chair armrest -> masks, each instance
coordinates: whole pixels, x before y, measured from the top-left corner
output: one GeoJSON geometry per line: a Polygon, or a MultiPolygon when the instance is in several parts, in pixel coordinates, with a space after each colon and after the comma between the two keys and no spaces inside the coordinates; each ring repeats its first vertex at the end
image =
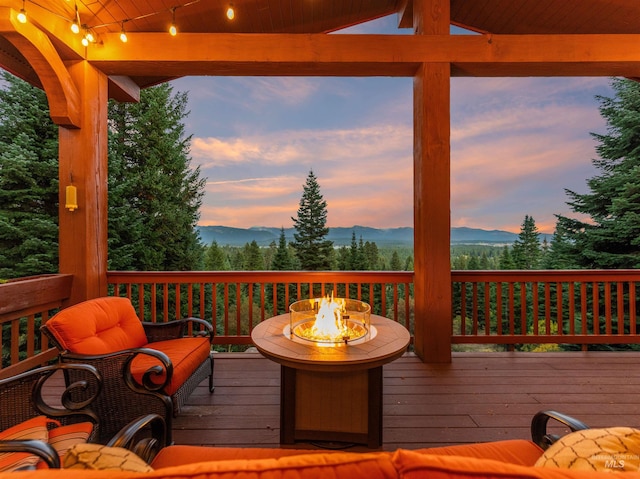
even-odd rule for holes
{"type": "Polygon", "coordinates": [[[49,468],[60,469],[60,459],[55,449],[49,444],[45,442],[37,440],[24,440],[20,441],[16,440],[0,440],[0,453],[23,452],[32,454],[37,456],[44,461],[45,461],[49,468]]]}
{"type": "Polygon", "coordinates": [[[122,350],[116,352],[99,355],[93,355],[75,354],[64,350],[60,355],[60,361],[77,363],[102,364],[98,369],[103,371],[103,375],[109,375],[104,372],[111,363],[115,368],[122,364],[123,369],[122,373],[125,381],[132,390],[144,392],[151,391],[161,391],[171,381],[173,373],[173,365],[170,359],[164,352],[158,350],[142,347],[144,348],[133,348],[122,350]],[[161,364],[149,368],[142,376],[141,384],[143,389],[140,388],[140,384],[134,379],[131,370],[131,364],[135,358],[140,355],[145,355],[155,357],[161,364]],[[153,378],[161,378],[164,373],[164,381],[161,383],[157,381],[153,381],[153,378]]]}
{"type": "Polygon", "coordinates": [[[531,426],[531,434],[533,442],[543,449],[547,449],[552,444],[562,437],[556,434],[551,434],[547,432],[548,421],[551,419],[566,426],[572,432],[580,430],[589,429],[588,425],[572,417],[555,411],[550,410],[537,412],[532,419],[531,426]]]}
{"type": "Polygon", "coordinates": [[[194,335],[209,336],[209,340],[212,344],[214,332],[212,325],[201,318],[190,317],[181,319],[169,321],[164,323],[142,322],[147,338],[150,343],[158,341],[169,340],[184,337],[187,333],[189,327],[191,324],[194,335]],[[203,329],[195,331],[196,326],[201,326],[203,329]]]}
{"type": "Polygon", "coordinates": [[[113,447],[123,447],[133,452],[144,460],[149,464],[158,452],[167,445],[167,427],[164,418],[156,414],[149,414],[132,421],[121,429],[106,445],[113,447]]]}

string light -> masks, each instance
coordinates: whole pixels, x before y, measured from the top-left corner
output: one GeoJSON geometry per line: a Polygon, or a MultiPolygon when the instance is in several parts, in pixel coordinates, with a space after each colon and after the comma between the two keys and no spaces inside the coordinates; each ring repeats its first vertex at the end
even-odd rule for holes
{"type": "Polygon", "coordinates": [[[27,16],[25,8],[25,0],[23,0],[22,3],[22,7],[20,11],[17,16],[18,21],[23,24],[25,24],[27,21],[27,16]]]}
{"type": "Polygon", "coordinates": [[[80,21],[77,3],[75,5],[75,16],[70,28],[74,34],[78,34],[80,31],[80,21]]]}
{"type": "MultiPolygon", "coordinates": [[[[70,23],[70,28],[74,34],[84,33],[80,43],[85,47],[96,42],[96,38],[93,32],[94,29],[112,26],[113,25],[121,24],[120,40],[126,43],[128,39],[124,26],[126,22],[142,19],[161,14],[168,10],[164,10],[156,11],[135,17],[125,19],[108,23],[90,26],[81,23],[77,2],[76,0],[74,6],[75,14],[71,20],[68,16],[61,15],[53,10],[49,9],[46,4],[42,4],[39,0],[28,0],[40,8],[70,23]]],[[[168,30],[172,36],[176,36],[178,32],[175,21],[175,11],[179,8],[186,7],[200,2],[202,0],[192,0],[185,3],[171,7],[169,10],[172,16],[172,21],[168,30]]],[[[27,14],[25,6],[27,0],[22,0],[22,7],[17,16],[17,20],[21,23],[27,23],[27,14]]],[[[235,15],[232,3],[226,12],[229,19],[233,19],[235,15]]]]}
{"type": "Polygon", "coordinates": [[[84,28],[84,35],[81,41],[82,45],[86,47],[95,42],[95,38],[93,34],[89,28],[85,25],[84,28]]]}
{"type": "Polygon", "coordinates": [[[174,7],[171,9],[172,15],[172,21],[169,30],[170,35],[172,36],[176,36],[177,34],[177,29],[175,23],[175,13],[176,7],[174,7]]]}
{"type": "Polygon", "coordinates": [[[128,38],[125,30],[124,25],[125,22],[123,20],[121,27],[120,38],[121,42],[126,43],[128,40],[128,38]]]}
{"type": "Polygon", "coordinates": [[[233,6],[233,4],[230,4],[226,12],[226,15],[229,20],[233,20],[235,17],[235,12],[233,6]]]}

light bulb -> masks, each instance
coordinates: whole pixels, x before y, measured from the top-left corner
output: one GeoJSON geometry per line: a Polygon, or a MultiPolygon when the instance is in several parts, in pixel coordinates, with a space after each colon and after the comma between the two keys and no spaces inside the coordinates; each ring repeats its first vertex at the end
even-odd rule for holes
{"type": "Polygon", "coordinates": [[[123,28],[123,30],[120,33],[120,40],[124,43],[126,43],[128,40],[127,34],[126,33],[123,28]]]}
{"type": "Polygon", "coordinates": [[[21,9],[17,16],[18,21],[23,24],[25,24],[27,21],[27,17],[25,9],[23,9],[25,8],[21,9]]]}
{"type": "Polygon", "coordinates": [[[171,9],[172,17],[171,26],[170,24],[169,32],[171,36],[176,36],[177,34],[177,30],[175,22],[175,15],[176,7],[175,7],[171,9]]]}
{"type": "Polygon", "coordinates": [[[74,34],[78,34],[80,31],[80,21],[79,14],[77,6],[77,4],[75,4],[75,16],[73,22],[71,26],[71,29],[74,34]]]}
{"type": "Polygon", "coordinates": [[[235,13],[232,5],[230,5],[227,10],[226,13],[226,15],[229,20],[233,20],[235,16],[235,13]]]}
{"type": "Polygon", "coordinates": [[[89,45],[89,41],[86,35],[82,38],[81,42],[84,47],[87,47],[89,45]]]}
{"type": "Polygon", "coordinates": [[[89,43],[93,43],[95,40],[95,39],[92,33],[88,30],[87,31],[85,37],[89,43]]]}

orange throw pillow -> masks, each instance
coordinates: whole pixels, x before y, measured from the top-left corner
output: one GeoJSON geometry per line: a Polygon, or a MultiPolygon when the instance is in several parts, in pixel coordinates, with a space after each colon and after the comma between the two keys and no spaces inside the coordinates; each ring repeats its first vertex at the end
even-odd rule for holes
{"type": "MultiPolygon", "coordinates": [[[[39,416],[23,422],[4,431],[0,432],[0,440],[39,440],[44,442],[48,442],[48,433],[47,424],[51,422],[56,422],[44,416],[39,416]]],[[[39,461],[40,457],[27,453],[0,453],[0,472],[7,472],[22,469],[33,469],[39,461]]]]}

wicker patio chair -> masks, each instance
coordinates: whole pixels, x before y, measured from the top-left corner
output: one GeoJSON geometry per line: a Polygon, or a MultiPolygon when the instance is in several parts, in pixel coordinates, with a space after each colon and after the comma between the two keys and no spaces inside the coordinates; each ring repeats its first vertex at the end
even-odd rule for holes
{"type": "MultiPolygon", "coordinates": [[[[99,426],[97,415],[89,406],[95,400],[101,389],[101,376],[94,367],[86,365],[53,365],[39,368],[0,380],[0,396],[2,404],[0,408],[0,431],[4,431],[32,419],[43,416],[53,419],[65,426],[82,422],[91,422],[94,426],[88,438],[89,442],[97,437],[99,426]],[[43,397],[43,389],[53,374],[62,371],[74,370],[78,379],[59,394],[52,394],[60,389],[52,389],[43,397]]],[[[59,459],[55,449],[48,443],[36,440],[0,440],[0,452],[28,452],[41,458],[51,467],[60,467],[59,459]]]]}
{"type": "MultiPolygon", "coordinates": [[[[208,379],[209,392],[213,391],[213,358],[211,352],[213,329],[210,323],[198,318],[188,318],[162,323],[141,322],[128,298],[105,297],[85,301],[62,310],[40,328],[58,349],[60,362],[91,364],[99,370],[103,379],[103,390],[93,405],[100,419],[100,433],[97,441],[103,444],[126,424],[144,415],[151,413],[161,415],[166,423],[167,442],[171,443],[172,418],[177,415],[187,398],[203,380],[208,379]]],[[[75,379],[72,373],[66,373],[67,384],[75,379]]]]}
{"type": "MultiPolygon", "coordinates": [[[[28,431],[29,439],[0,439],[0,454],[13,453],[27,453],[44,461],[49,468],[59,468],[61,464],[59,452],[71,445],[69,441],[73,442],[79,439],[72,437],[78,433],[63,427],[81,423],[92,423],[82,430],[92,429],[86,438],[86,442],[93,442],[99,435],[100,425],[98,417],[91,407],[102,390],[102,378],[96,367],[80,364],[57,364],[38,368],[7,378],[0,380],[0,396],[2,403],[0,410],[0,432],[24,425],[25,429],[21,430],[19,435],[25,436],[24,432],[28,431]],[[78,379],[63,390],[56,382],[62,382],[62,377],[52,378],[55,374],[74,372],[78,379]],[[63,429],[64,433],[59,437],[62,442],[56,444],[52,434],[63,429]],[[32,420],[45,417],[60,423],[60,428],[55,424],[45,420],[37,423],[32,420]],[[35,436],[45,434],[45,429],[49,433],[37,440],[35,436]]],[[[117,446],[130,450],[149,463],[157,452],[167,445],[166,425],[163,418],[157,415],[150,414],[135,419],[125,426],[106,442],[106,446],[117,446]]],[[[26,468],[32,468],[35,460],[26,461],[26,468]]]]}

